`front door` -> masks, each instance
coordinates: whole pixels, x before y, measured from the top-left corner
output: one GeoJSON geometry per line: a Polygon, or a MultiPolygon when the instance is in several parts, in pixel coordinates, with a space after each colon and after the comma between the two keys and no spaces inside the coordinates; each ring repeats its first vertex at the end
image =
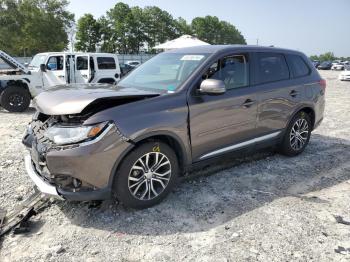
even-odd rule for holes
{"type": "Polygon", "coordinates": [[[220,154],[243,147],[249,144],[247,141],[252,140],[256,134],[256,125],[257,109],[256,96],[249,84],[249,68],[250,60],[248,54],[236,54],[223,57],[213,64],[209,68],[202,78],[205,79],[216,79],[224,81],[227,92],[220,95],[210,95],[200,94],[193,92],[189,97],[190,127],[193,160],[196,161],[220,155],[220,154]]]}
{"type": "Polygon", "coordinates": [[[88,55],[77,55],[76,58],[76,66],[75,77],[76,83],[88,83],[91,77],[90,68],[90,64],[89,59],[90,59],[88,55]]]}
{"type": "Polygon", "coordinates": [[[43,78],[44,86],[45,88],[49,88],[53,86],[62,84],[66,84],[66,70],[65,59],[64,55],[51,55],[53,56],[49,56],[46,65],[46,72],[43,72],[43,78]]]}

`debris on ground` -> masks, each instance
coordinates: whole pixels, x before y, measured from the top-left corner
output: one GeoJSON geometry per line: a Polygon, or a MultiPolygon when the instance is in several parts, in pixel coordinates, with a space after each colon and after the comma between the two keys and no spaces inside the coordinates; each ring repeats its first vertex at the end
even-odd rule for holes
{"type": "Polygon", "coordinates": [[[346,255],[350,255],[350,248],[345,248],[341,246],[338,246],[338,248],[334,250],[335,252],[341,254],[346,255]]]}
{"type": "MultiPolygon", "coordinates": [[[[47,197],[40,192],[37,191],[31,195],[22,203],[11,213],[7,214],[5,213],[4,219],[1,221],[0,225],[2,225],[0,228],[0,237],[4,235],[12,230],[14,234],[22,234],[30,232],[29,223],[29,219],[33,216],[37,215],[43,208],[49,200],[47,197]]],[[[1,218],[1,211],[0,216],[1,218]]]]}
{"type": "Polygon", "coordinates": [[[343,224],[346,225],[350,225],[350,221],[344,220],[342,216],[334,216],[334,218],[335,218],[337,223],[343,224]]]}

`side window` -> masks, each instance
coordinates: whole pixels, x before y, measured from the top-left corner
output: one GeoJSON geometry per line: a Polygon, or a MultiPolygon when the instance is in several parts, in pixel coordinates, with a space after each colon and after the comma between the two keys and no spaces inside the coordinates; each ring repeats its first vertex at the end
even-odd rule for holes
{"type": "Polygon", "coordinates": [[[48,61],[47,64],[47,69],[51,71],[58,71],[63,70],[63,60],[64,62],[63,56],[51,56],[48,61]]]}
{"type": "Polygon", "coordinates": [[[76,62],[77,60],[76,66],[76,70],[88,70],[88,57],[86,56],[78,56],[76,62]]]}
{"type": "Polygon", "coordinates": [[[115,59],[112,57],[97,57],[98,70],[99,69],[105,70],[108,69],[116,69],[115,59]]]}
{"type": "Polygon", "coordinates": [[[249,82],[249,67],[248,60],[246,55],[231,55],[233,56],[228,56],[212,64],[203,78],[208,79],[216,79],[221,80],[225,83],[226,89],[231,89],[248,86],[249,82]]]}
{"type": "Polygon", "coordinates": [[[257,53],[257,57],[258,75],[259,83],[264,83],[277,81],[289,79],[289,71],[285,58],[282,54],[274,53],[257,53]]]}
{"type": "Polygon", "coordinates": [[[310,74],[311,70],[310,69],[302,57],[298,55],[288,55],[288,61],[293,72],[294,79],[295,78],[302,77],[310,74]]]}

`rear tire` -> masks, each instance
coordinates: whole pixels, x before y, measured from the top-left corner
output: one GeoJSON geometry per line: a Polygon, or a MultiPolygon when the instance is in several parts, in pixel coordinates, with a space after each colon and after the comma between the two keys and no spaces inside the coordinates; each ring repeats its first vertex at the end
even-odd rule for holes
{"type": "Polygon", "coordinates": [[[279,150],[280,153],[289,156],[295,156],[303,152],[309,141],[312,127],[310,118],[308,114],[302,111],[294,116],[290,122],[286,130],[281,144],[279,150]]]}
{"type": "Polygon", "coordinates": [[[2,93],[0,99],[0,103],[3,108],[10,112],[22,112],[26,110],[29,107],[30,103],[31,97],[28,91],[24,87],[16,86],[8,86],[2,93]]]}
{"type": "Polygon", "coordinates": [[[179,171],[178,160],[173,150],[166,143],[154,141],[156,142],[147,142],[137,147],[125,157],[117,171],[113,186],[113,190],[115,193],[118,200],[128,207],[140,209],[150,207],[159,203],[166,197],[175,185],[178,179],[179,171]]]}

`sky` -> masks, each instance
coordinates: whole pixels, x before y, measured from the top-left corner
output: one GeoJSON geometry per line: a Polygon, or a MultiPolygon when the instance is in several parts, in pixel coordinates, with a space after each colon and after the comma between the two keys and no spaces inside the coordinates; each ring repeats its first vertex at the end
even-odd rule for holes
{"type": "Polygon", "coordinates": [[[122,2],[126,3],[130,6],[157,6],[171,14],[174,18],[183,17],[190,23],[194,17],[210,15],[217,16],[220,20],[224,20],[233,24],[244,36],[248,44],[256,44],[268,46],[272,45],[279,47],[294,49],[304,52],[308,55],[319,54],[331,51],[337,56],[341,56],[350,57],[350,0],[230,0],[136,0],[116,1],[110,0],[70,0],[69,11],[75,14],[76,19],[86,13],[91,13],[97,18],[103,15],[118,2],[122,2]]]}

